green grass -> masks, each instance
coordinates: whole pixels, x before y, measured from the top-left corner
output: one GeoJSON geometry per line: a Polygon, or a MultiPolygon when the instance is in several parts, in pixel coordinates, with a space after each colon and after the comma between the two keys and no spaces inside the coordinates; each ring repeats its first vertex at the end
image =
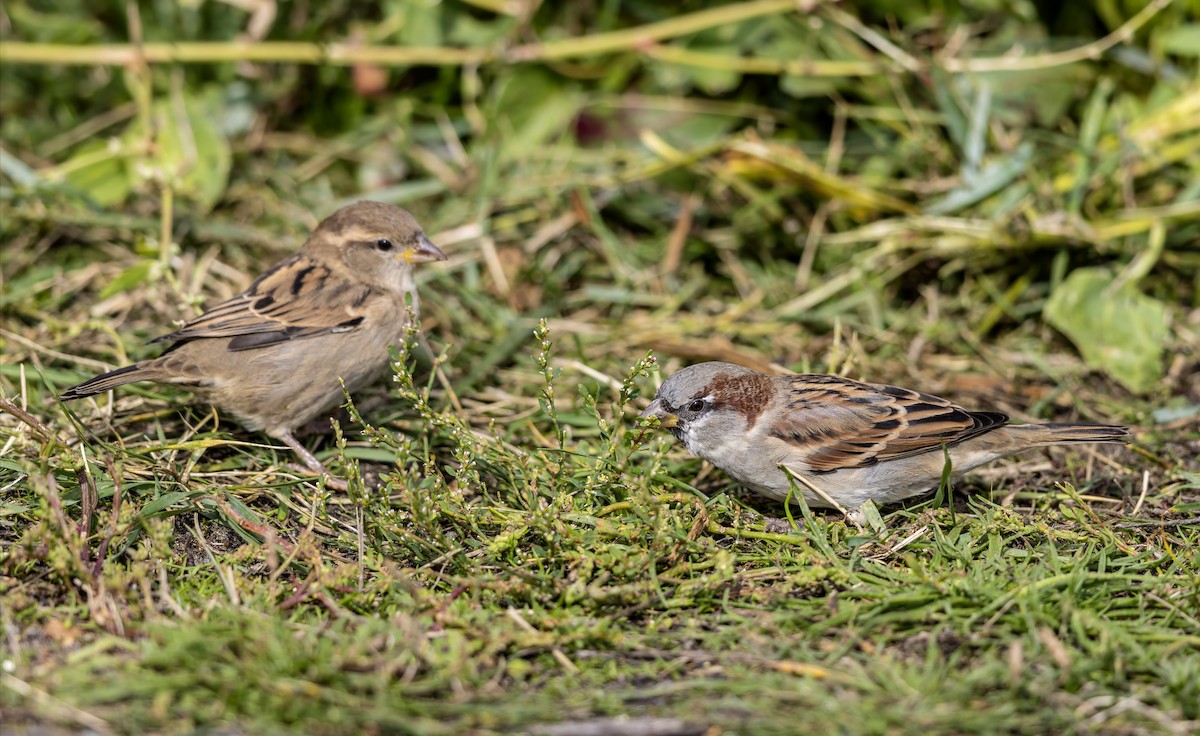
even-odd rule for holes
{"type": "MultiPolygon", "coordinates": [[[[1197,18],[1183,2],[1124,16],[1104,5],[1049,19],[1030,6],[897,9],[872,2],[770,13],[680,34],[679,8],[645,3],[549,4],[527,19],[491,3],[380,6],[363,39],[372,45],[475,49],[479,66],[388,67],[384,93],[373,93],[351,68],[259,62],[265,77],[227,61],[241,46],[220,46],[212,63],[106,68],[0,64],[0,699],[5,727],[110,733],[509,733],[611,717],[660,718],[677,734],[1186,734],[1200,728],[1200,340],[1197,336],[1200,212],[1196,57],[1180,44],[1197,18]],[[358,195],[408,206],[451,260],[421,270],[422,328],[454,393],[437,381],[429,355],[399,345],[391,377],[301,439],[352,485],[342,494],[288,468],[290,452],[171,388],[145,384],[64,406],[55,393],[99,370],[156,353],[146,341],[245,286],[253,275],[295,248],[319,217],[358,195]],[[1040,451],[987,467],[943,494],[880,510],[883,524],[859,528],[838,516],[759,500],[635,418],[665,374],[710,358],[907,385],[1026,420],[1120,422],[1135,428],[1132,446],[1040,451]],[[605,33],[663,21],[658,45],[605,35],[601,57],[563,58],[532,40],[605,33]],[[1064,63],[1050,50],[1096,47],[1122,24],[1144,21],[1133,40],[1095,61],[1064,63]],[[950,42],[964,44],[954,58],[1003,67],[988,73],[905,69],[935,59],[950,42]],[[1019,37],[1030,65],[993,59],[1019,37]],[[810,56],[807,77],[771,63],[810,56]],[[926,18],[938,9],[948,26],[936,34],[926,18]]],[[[90,19],[64,0],[50,12],[6,4],[3,43],[126,43],[122,4],[90,19]]],[[[228,41],[245,25],[190,5],[143,7],[146,41],[228,41]]],[[[285,2],[267,40],[341,41],[354,16],[340,5],[310,19],[285,2]]],[[[618,734],[648,733],[649,721],[610,722],[618,734]]]]}
{"type": "MultiPolygon", "coordinates": [[[[606,714],[655,714],[737,733],[792,733],[800,722],[819,732],[922,733],[1061,732],[1084,722],[1103,732],[1171,732],[1200,717],[1200,637],[1197,633],[1196,525],[1130,524],[1108,504],[1091,504],[1073,488],[1011,482],[1021,500],[1007,507],[976,492],[949,507],[927,502],[887,514],[884,533],[863,532],[832,516],[804,514],[784,533],[764,530],[763,517],[738,502],[723,479],[695,483],[695,463],[626,422],[605,420],[590,397],[566,399],[579,413],[558,413],[549,402],[540,418],[542,443],[501,441],[522,432],[474,428],[457,413],[427,404],[427,391],[397,362],[397,404],[405,409],[407,432],[370,427],[371,446],[349,447],[346,455],[372,457],[377,447],[397,458],[382,487],[335,495],[309,483],[243,471],[242,447],[181,483],[162,458],[176,443],[160,441],[123,449],[100,438],[87,441],[90,468],[65,459],[69,449],[45,444],[42,476],[25,460],[31,489],[6,503],[6,516],[20,522],[21,538],[10,546],[4,610],[15,674],[6,674],[8,706],[22,717],[92,726],[94,718],[121,732],[185,732],[232,724],[248,732],[344,732],[369,728],[402,733],[486,732],[606,714]],[[572,437],[559,446],[553,427],[572,437]]],[[[1144,509],[1197,494],[1194,474],[1148,493],[1144,509]]],[[[1136,502],[1137,484],[1116,482],[1106,494],[1126,506],[1136,502]]],[[[644,362],[631,370],[623,385],[644,383],[644,362]]],[[[529,363],[554,363],[548,350],[529,363]]]]}

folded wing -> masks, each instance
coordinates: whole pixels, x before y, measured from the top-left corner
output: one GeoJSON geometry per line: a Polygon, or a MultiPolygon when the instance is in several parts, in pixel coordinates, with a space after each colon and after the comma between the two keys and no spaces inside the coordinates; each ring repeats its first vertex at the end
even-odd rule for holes
{"type": "Polygon", "coordinates": [[[1003,426],[1009,418],[1002,413],[969,411],[942,398],[898,387],[860,383],[834,376],[816,375],[789,375],[791,400],[788,413],[771,428],[771,435],[799,450],[801,459],[815,472],[864,467],[883,461],[929,452],[957,444],[1003,426]]]}
{"type": "Polygon", "coordinates": [[[325,333],[352,331],[362,323],[365,310],[374,295],[370,287],[354,281],[300,254],[296,254],[272,267],[241,294],[215,306],[177,331],[153,340],[180,342],[204,338],[232,338],[228,348],[234,351],[260,348],[286,341],[325,333]]]}

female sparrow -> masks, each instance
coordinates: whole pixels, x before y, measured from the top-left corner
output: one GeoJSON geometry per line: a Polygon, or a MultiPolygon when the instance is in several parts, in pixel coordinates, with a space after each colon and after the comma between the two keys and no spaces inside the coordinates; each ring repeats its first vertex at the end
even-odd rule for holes
{"type": "MultiPolygon", "coordinates": [[[[160,356],[100,375],[63,392],[60,398],[71,400],[93,395],[127,383],[146,380],[183,386],[233,414],[248,428],[282,440],[316,473],[328,475],[324,466],[291,435],[297,427],[343,402],[342,381],[351,392],[374,380],[389,363],[389,346],[401,343],[408,323],[407,309],[418,310],[413,264],[446,259],[446,255],[427,239],[410,212],[388,204],[364,201],[342,208],[321,222],[298,252],[271,267],[238,296],[217,305],[174,332],[151,341],[173,343],[160,356]]],[[[344,487],[344,482],[331,479],[332,486],[344,487]]]]}
{"type": "Polygon", "coordinates": [[[745,486],[772,499],[785,500],[792,486],[786,468],[798,478],[797,489],[811,506],[855,509],[865,502],[890,503],[931,490],[940,482],[948,453],[953,472],[957,475],[993,460],[1034,447],[1077,442],[1125,442],[1130,431],[1123,426],[1071,424],[1007,424],[1008,417],[1002,413],[969,411],[944,399],[904,388],[863,383],[835,376],[817,374],[769,376],[728,363],[708,362],[686,367],[665,381],[641,417],[654,417],[682,441],[690,452],[713,463],[745,486]]]}

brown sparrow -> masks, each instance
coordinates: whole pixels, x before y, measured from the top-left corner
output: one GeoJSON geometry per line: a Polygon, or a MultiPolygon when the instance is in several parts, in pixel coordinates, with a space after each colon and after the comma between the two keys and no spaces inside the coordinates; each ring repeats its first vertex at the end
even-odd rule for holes
{"type": "MultiPolygon", "coordinates": [[[[328,475],[323,465],[291,435],[296,428],[344,401],[340,380],[353,392],[378,376],[389,362],[389,346],[401,343],[408,323],[407,310],[418,308],[413,264],[447,259],[445,254],[427,239],[410,212],[388,204],[364,201],[342,208],[321,222],[298,252],[271,267],[239,295],[217,305],[174,332],[151,341],[173,343],[160,356],[100,375],[63,392],[60,398],[71,400],[93,395],[130,382],[152,381],[183,386],[233,414],[248,428],[282,440],[316,473],[328,475]]],[[[331,479],[333,485],[342,487],[345,483],[331,479]]]]}
{"type": "Polygon", "coordinates": [[[707,362],[685,368],[667,379],[641,417],[654,417],[682,441],[690,452],[713,463],[745,486],[772,499],[785,500],[792,485],[785,467],[798,478],[796,488],[810,506],[856,509],[868,499],[878,504],[895,502],[931,490],[940,483],[948,452],[953,472],[957,475],[993,460],[1032,448],[1063,443],[1125,442],[1130,431],[1123,426],[1072,424],[1007,424],[1008,417],[1003,413],[969,411],[944,399],[904,388],[863,383],[831,375],[816,374],[769,376],[728,363],[707,362]]]}

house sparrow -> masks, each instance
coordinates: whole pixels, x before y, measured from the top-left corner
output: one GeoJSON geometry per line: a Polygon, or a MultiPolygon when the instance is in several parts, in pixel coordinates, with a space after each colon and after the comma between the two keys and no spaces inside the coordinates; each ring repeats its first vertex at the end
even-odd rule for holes
{"type": "Polygon", "coordinates": [[[904,388],[863,383],[832,375],[813,374],[769,376],[729,363],[707,362],[685,368],[667,379],[641,417],[654,417],[682,441],[690,452],[713,463],[745,486],[772,499],[785,500],[792,485],[783,465],[798,477],[797,489],[811,506],[856,509],[865,502],[890,503],[929,491],[939,485],[945,462],[944,447],[956,475],[996,459],[1032,448],[1062,443],[1125,442],[1129,432],[1126,427],[1110,425],[1060,424],[1009,425],[1003,413],[968,411],[944,399],[904,388]]]}
{"type": "MultiPolygon", "coordinates": [[[[160,356],[100,375],[61,393],[63,401],[94,395],[127,383],[146,380],[183,386],[236,416],[249,430],[260,430],[290,446],[313,472],[329,476],[323,465],[291,435],[296,428],[344,401],[340,378],[351,392],[374,380],[389,363],[389,346],[401,343],[408,323],[407,310],[418,308],[413,264],[447,259],[445,254],[428,240],[410,213],[389,204],[363,201],[342,208],[321,222],[298,252],[274,265],[239,295],[217,305],[174,332],[151,341],[173,343],[160,356]]],[[[332,486],[343,487],[345,482],[330,478],[332,486]]]]}

